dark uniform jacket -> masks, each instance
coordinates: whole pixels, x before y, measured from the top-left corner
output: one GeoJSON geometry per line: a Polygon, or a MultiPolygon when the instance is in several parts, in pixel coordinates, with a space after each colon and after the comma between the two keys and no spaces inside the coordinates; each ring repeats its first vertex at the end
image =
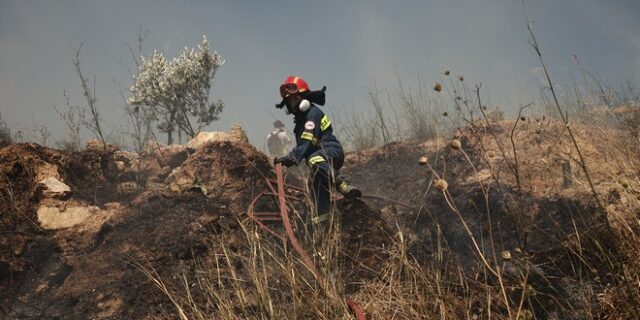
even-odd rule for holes
{"type": "Polygon", "coordinates": [[[333,133],[332,123],[326,114],[318,107],[312,104],[310,108],[306,112],[295,115],[295,126],[294,133],[296,138],[297,146],[293,149],[292,153],[299,164],[304,159],[308,159],[312,155],[321,154],[326,158],[326,154],[333,155],[344,155],[341,144],[333,133]]]}

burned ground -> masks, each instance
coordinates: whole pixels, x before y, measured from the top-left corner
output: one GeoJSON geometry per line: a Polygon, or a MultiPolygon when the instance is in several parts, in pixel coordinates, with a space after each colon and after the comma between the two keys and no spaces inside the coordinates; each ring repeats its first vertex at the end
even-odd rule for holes
{"type": "MultiPolygon", "coordinates": [[[[467,127],[460,129],[449,139],[421,142],[402,142],[351,154],[346,161],[344,172],[367,193],[383,195],[415,205],[416,210],[408,210],[386,203],[377,204],[388,222],[399,225],[404,232],[413,237],[415,245],[413,254],[427,264],[442,245],[471,275],[480,263],[479,251],[490,261],[505,268],[505,274],[521,272],[524,264],[532,270],[529,281],[540,295],[571,297],[579,296],[585,283],[604,291],[604,283],[615,283],[612,261],[607,261],[609,254],[620,258],[619,248],[627,246],[627,242],[617,243],[612,234],[639,231],[626,208],[637,205],[634,188],[619,182],[636,180],[638,172],[634,154],[638,154],[637,146],[630,144],[624,134],[615,130],[595,132],[589,127],[575,125],[573,129],[589,174],[602,206],[597,205],[578,153],[562,124],[550,121],[542,123],[528,120],[467,127]],[[447,181],[448,189],[444,193],[434,185],[439,178],[447,181]],[[451,138],[460,141],[461,148],[452,148],[451,138]],[[424,155],[428,158],[428,165],[419,164],[418,159],[424,155]],[[479,252],[471,240],[472,236],[478,244],[479,252]],[[566,173],[563,164],[572,170],[566,173]]],[[[534,299],[531,304],[544,312],[537,315],[547,317],[551,314],[580,318],[587,315],[575,311],[567,312],[567,300],[554,302],[543,299],[534,299]]],[[[573,302],[572,308],[578,305],[585,310],[591,308],[588,301],[573,302]]]]}
{"type": "MultiPolygon", "coordinates": [[[[617,132],[593,133],[582,127],[575,128],[605,211],[596,204],[561,124],[505,122],[488,126],[475,126],[459,129],[454,138],[461,142],[461,150],[450,147],[448,139],[419,142],[401,142],[348,155],[343,172],[368,195],[378,195],[404,203],[365,197],[362,201],[338,200],[341,228],[340,272],[348,295],[357,295],[362,288],[383,278],[399,236],[408,242],[408,254],[420,264],[431,267],[434,260],[460,264],[469,278],[482,269],[470,232],[492,265],[501,265],[506,283],[516,289],[524,266],[530,270],[529,282],[540,297],[569,297],[564,300],[531,298],[527,308],[540,307],[540,318],[553,314],[578,319],[587,310],[598,309],[597,302],[572,301],[586,285],[613,296],[625,296],[618,285],[613,266],[600,251],[617,249],[611,255],[633,257],[633,246],[619,244],[610,232],[624,232],[637,201],[632,180],[636,164],[621,160],[637,151],[620,142],[617,132]],[[437,177],[447,180],[446,193],[433,186],[437,177]],[[562,168],[563,162],[571,163],[570,184],[562,168]],[[419,165],[420,156],[428,156],[429,165],[419,165]],[[516,155],[520,166],[514,175],[516,155]]],[[[68,153],[31,144],[13,144],[0,149],[0,306],[0,316],[9,319],[47,318],[58,319],[162,319],[176,312],[175,306],[145,272],[153,271],[174,293],[184,291],[182,281],[197,283],[196,275],[205,262],[219,262],[221,252],[238,258],[232,265],[245,279],[251,251],[248,237],[261,232],[245,214],[252,199],[268,189],[265,179],[275,177],[269,159],[249,144],[221,140],[192,150],[178,146],[163,148],[143,156],[119,151],[94,149],[68,153]],[[67,216],[76,211],[84,214],[62,226],[43,223],[43,214],[67,216]],[[42,182],[48,176],[69,187],[70,191],[56,191],[42,182]]],[[[289,252],[280,240],[265,233],[259,237],[282,254],[289,252]]],[[[239,300],[237,313],[249,316],[259,307],[239,300]]],[[[206,301],[206,294],[193,287],[194,298],[206,301]]],[[[261,210],[277,211],[276,203],[265,203],[261,210]]],[[[515,289],[509,295],[517,299],[521,291],[515,289]]],[[[226,281],[222,287],[232,290],[232,283],[226,281]]],[[[629,269],[636,265],[629,257],[629,269]]]]}
{"type": "MultiPolygon", "coordinates": [[[[167,187],[144,191],[123,194],[118,186],[128,181],[140,182],[140,176],[150,179],[139,184],[152,184],[160,178],[146,171],[145,160],[135,159],[122,168],[115,163],[128,155],[91,150],[75,153],[67,153],[31,144],[10,145],[0,151],[2,175],[1,257],[0,289],[1,315],[8,319],[46,318],[51,319],[128,319],[159,318],[176,311],[165,294],[157,288],[143,270],[157,270],[159,279],[165,279],[169,286],[180,287],[179,275],[194,273],[199,261],[206,260],[220,251],[221,239],[233,251],[245,250],[246,236],[239,226],[242,220],[247,223],[246,211],[252,198],[266,189],[265,178],[274,175],[268,158],[249,145],[227,142],[217,142],[200,148],[174,165],[165,179],[167,187]],[[71,205],[90,209],[91,215],[81,222],[62,228],[47,229],[40,226],[38,209],[45,205],[55,207],[62,213],[71,205]],[[39,183],[46,176],[52,176],[70,186],[71,192],[48,197],[43,196],[46,187],[39,183]]],[[[351,203],[347,205],[354,219],[344,221],[346,251],[370,267],[376,263],[370,247],[364,248],[362,235],[370,234],[369,240],[385,241],[384,229],[379,222],[359,223],[365,219],[376,219],[365,204],[351,203]],[[359,237],[360,241],[351,241],[352,237],[359,237]]]]}

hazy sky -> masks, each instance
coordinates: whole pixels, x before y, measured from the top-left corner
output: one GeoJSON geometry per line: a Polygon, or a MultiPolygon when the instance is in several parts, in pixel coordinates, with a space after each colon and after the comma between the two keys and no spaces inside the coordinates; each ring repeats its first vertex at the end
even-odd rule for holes
{"type": "MultiPolygon", "coordinates": [[[[409,86],[420,74],[428,81],[435,81],[446,68],[456,74],[463,73],[469,83],[481,83],[495,103],[520,102],[536,95],[531,84],[536,82],[531,70],[539,65],[529,44],[521,0],[323,1],[232,1],[16,0],[0,0],[0,113],[13,129],[45,125],[59,136],[64,135],[64,127],[52,106],[65,107],[63,91],[68,91],[73,104],[83,104],[80,83],[72,66],[73,48],[84,42],[81,56],[84,73],[91,78],[95,75],[99,108],[107,125],[111,127],[127,125],[122,102],[114,79],[128,89],[132,80],[123,64],[133,66],[126,42],[134,43],[141,26],[149,32],[144,44],[147,56],[156,48],[172,58],[185,46],[195,47],[206,34],[214,49],[226,59],[226,64],[217,73],[212,92],[213,99],[224,97],[228,104],[220,120],[207,129],[227,130],[232,123],[240,123],[247,130],[252,141],[261,147],[274,119],[269,111],[289,124],[291,120],[272,106],[279,101],[277,89],[282,80],[290,74],[303,76],[313,89],[328,85],[328,100],[333,109],[348,107],[367,108],[366,87],[374,82],[382,88],[395,85],[396,69],[409,86]]],[[[529,14],[535,22],[535,30],[554,76],[561,79],[572,65],[571,54],[577,54],[583,64],[603,78],[612,82],[626,80],[640,71],[640,0],[528,0],[529,14]]]]}

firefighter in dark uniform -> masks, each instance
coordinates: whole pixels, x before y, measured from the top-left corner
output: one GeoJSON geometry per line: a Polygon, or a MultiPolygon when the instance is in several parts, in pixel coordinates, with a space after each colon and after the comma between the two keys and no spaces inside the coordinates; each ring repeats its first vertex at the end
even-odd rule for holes
{"type": "Polygon", "coordinates": [[[294,115],[295,127],[294,131],[297,145],[288,155],[274,159],[274,163],[281,163],[288,167],[297,165],[305,159],[311,170],[313,181],[313,195],[317,216],[312,219],[313,223],[320,223],[328,220],[330,211],[330,188],[335,185],[337,190],[347,198],[351,199],[361,197],[361,191],[348,183],[345,179],[341,179],[338,174],[344,162],[344,152],[341,144],[333,133],[333,127],[329,117],[315,104],[324,105],[326,87],[318,91],[310,91],[308,85],[301,77],[289,76],[280,87],[280,95],[284,100],[275,107],[282,108],[286,106],[285,113],[294,115]]]}

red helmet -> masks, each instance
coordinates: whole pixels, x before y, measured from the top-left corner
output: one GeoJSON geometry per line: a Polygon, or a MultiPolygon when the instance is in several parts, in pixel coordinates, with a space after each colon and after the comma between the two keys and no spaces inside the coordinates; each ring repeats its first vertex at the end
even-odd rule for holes
{"type": "Polygon", "coordinates": [[[280,94],[283,99],[292,94],[297,93],[301,93],[309,91],[309,87],[307,83],[300,77],[293,76],[289,76],[280,87],[280,94]]]}

